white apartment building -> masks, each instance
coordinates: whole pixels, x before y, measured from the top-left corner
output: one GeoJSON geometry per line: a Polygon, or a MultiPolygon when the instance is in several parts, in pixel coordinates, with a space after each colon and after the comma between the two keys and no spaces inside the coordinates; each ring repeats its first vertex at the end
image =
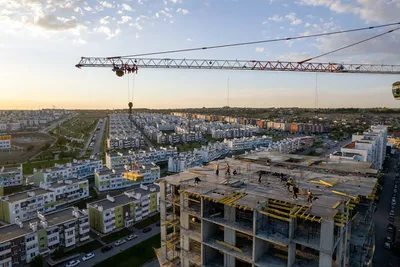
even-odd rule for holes
{"type": "Polygon", "coordinates": [[[340,152],[335,152],[329,156],[331,158],[338,159],[343,158],[347,159],[351,159],[363,162],[369,162],[377,169],[381,169],[386,155],[387,133],[388,131],[387,126],[380,125],[378,126],[371,126],[371,128],[363,132],[363,134],[354,134],[352,137],[352,142],[340,148],[340,152]]]}
{"type": "Polygon", "coordinates": [[[122,194],[112,197],[108,195],[106,199],[86,204],[89,210],[90,223],[90,227],[102,233],[108,233],[120,228],[133,226],[132,225],[136,222],[141,220],[153,213],[159,211],[160,197],[159,187],[155,185],[144,186],[146,185],[140,185],[140,188],[135,188],[137,189],[127,191],[122,194]]]}
{"type": "Polygon", "coordinates": [[[223,142],[218,142],[207,145],[208,146],[203,146],[199,149],[194,149],[193,153],[196,155],[201,155],[203,163],[205,163],[213,161],[219,158],[228,154],[230,150],[228,144],[223,142]]]}
{"type": "Polygon", "coordinates": [[[153,164],[144,165],[140,166],[139,171],[143,176],[143,180],[139,181],[133,181],[125,178],[124,175],[127,171],[125,168],[117,169],[104,169],[100,171],[96,171],[95,178],[95,186],[98,191],[102,192],[112,190],[117,190],[141,184],[151,184],[155,182],[160,176],[160,167],[153,163],[153,164]]]}
{"type": "Polygon", "coordinates": [[[0,172],[0,186],[5,187],[9,187],[21,185],[23,184],[23,175],[22,164],[18,167],[7,168],[1,167],[0,172]]]}
{"type": "Polygon", "coordinates": [[[254,129],[236,128],[232,128],[234,129],[225,129],[227,130],[215,129],[211,130],[212,139],[213,138],[220,139],[231,138],[235,138],[250,137],[254,134],[252,133],[258,132],[258,127],[256,132],[254,127],[254,129]]]}
{"type": "Polygon", "coordinates": [[[89,184],[87,180],[72,179],[61,182],[46,184],[42,183],[42,188],[37,188],[4,196],[0,198],[0,203],[2,212],[0,214],[0,220],[4,221],[8,223],[13,223],[17,219],[21,221],[24,221],[32,219],[36,217],[38,212],[46,213],[55,210],[60,207],[88,197],[89,195],[89,184]]]}
{"type": "Polygon", "coordinates": [[[269,147],[270,144],[272,144],[272,137],[263,136],[261,137],[255,137],[245,138],[247,137],[241,138],[237,138],[229,140],[224,140],[224,141],[228,146],[231,151],[245,150],[252,149],[258,147],[269,147]]]}
{"type": "Polygon", "coordinates": [[[118,169],[122,168],[126,165],[130,165],[132,161],[138,164],[149,164],[163,162],[167,162],[170,156],[174,156],[178,154],[176,147],[161,147],[157,149],[150,148],[150,151],[140,151],[136,152],[130,151],[126,154],[120,153],[121,152],[115,153],[106,153],[106,165],[108,169],[118,169]]]}
{"type": "Polygon", "coordinates": [[[169,157],[168,166],[168,172],[177,173],[182,171],[188,168],[191,168],[197,166],[202,166],[203,164],[202,155],[198,154],[194,154],[190,152],[182,152],[184,153],[179,153],[179,155],[169,157]]]}
{"type": "Polygon", "coordinates": [[[46,169],[42,169],[38,170],[34,169],[33,181],[36,185],[40,185],[42,183],[55,182],[59,180],[63,180],[67,179],[76,178],[80,179],[89,177],[93,175],[95,170],[101,170],[103,166],[102,160],[85,160],[79,161],[74,159],[73,162],[64,164],[65,165],[59,164],[55,164],[55,167],[46,169]]]}
{"type": "Polygon", "coordinates": [[[85,210],[79,210],[75,208],[68,208],[47,214],[37,213],[35,218],[26,222],[16,221],[0,228],[0,266],[5,267],[20,266],[30,262],[38,255],[45,257],[53,252],[60,247],[69,248],[74,246],[89,239],[90,228],[88,215],[85,210]]]}
{"type": "Polygon", "coordinates": [[[10,149],[11,147],[11,143],[12,139],[11,135],[0,135],[0,150],[5,149],[10,149]]]}

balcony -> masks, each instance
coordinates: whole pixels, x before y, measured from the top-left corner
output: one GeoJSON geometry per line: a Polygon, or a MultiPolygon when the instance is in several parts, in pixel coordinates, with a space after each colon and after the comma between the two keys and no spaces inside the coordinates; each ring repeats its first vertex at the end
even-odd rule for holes
{"type": "Polygon", "coordinates": [[[88,228],[79,228],[79,234],[82,235],[86,233],[90,232],[90,227],[86,227],[88,228]]]}
{"type": "Polygon", "coordinates": [[[5,254],[11,253],[11,248],[1,251],[0,252],[0,256],[7,255],[5,254]]]}
{"type": "Polygon", "coordinates": [[[81,242],[83,242],[89,239],[91,237],[88,235],[83,237],[82,237],[78,240],[81,242]]]}

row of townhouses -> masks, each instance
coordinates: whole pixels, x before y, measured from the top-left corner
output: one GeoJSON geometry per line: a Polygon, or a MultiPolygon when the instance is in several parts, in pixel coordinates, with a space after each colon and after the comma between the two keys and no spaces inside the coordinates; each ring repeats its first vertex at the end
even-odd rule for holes
{"type": "Polygon", "coordinates": [[[247,137],[241,138],[236,138],[228,140],[224,140],[224,141],[228,146],[231,151],[246,150],[252,149],[258,147],[267,147],[271,145],[272,143],[272,137],[263,136],[261,137],[251,137],[245,138],[247,137]]]}
{"type": "Polygon", "coordinates": [[[133,123],[130,119],[128,114],[115,113],[109,116],[109,135],[107,139],[107,149],[122,149],[139,148],[145,145],[145,142],[141,133],[137,129],[133,123]]]}
{"type": "Polygon", "coordinates": [[[11,135],[0,135],[0,150],[6,149],[10,149],[12,146],[12,139],[11,135]]]}
{"type": "Polygon", "coordinates": [[[175,156],[173,156],[169,157],[168,164],[168,172],[175,173],[177,173],[189,168],[197,166],[202,166],[203,164],[203,158],[201,154],[195,154],[191,152],[182,152],[175,156]]]}
{"type": "Polygon", "coordinates": [[[89,197],[89,184],[87,179],[70,179],[68,180],[60,181],[52,183],[41,183],[40,187],[0,197],[0,220],[9,223],[13,223],[17,219],[21,221],[29,220],[36,217],[37,212],[46,213],[67,205],[89,197]]]}

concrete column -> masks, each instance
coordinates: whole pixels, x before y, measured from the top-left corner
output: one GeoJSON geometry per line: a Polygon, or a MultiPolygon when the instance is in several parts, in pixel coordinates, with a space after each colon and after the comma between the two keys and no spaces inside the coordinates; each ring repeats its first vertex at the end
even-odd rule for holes
{"type": "Polygon", "coordinates": [[[296,253],[296,245],[293,241],[294,235],[296,228],[297,219],[293,218],[292,218],[290,223],[289,224],[289,236],[288,255],[288,259],[287,266],[290,267],[295,263],[296,253]]]}
{"type": "Polygon", "coordinates": [[[228,221],[229,222],[235,222],[236,218],[236,208],[234,207],[225,205],[224,208],[224,219],[228,221]]]}
{"type": "MultiPolygon", "coordinates": [[[[236,246],[236,235],[235,230],[225,227],[224,230],[224,242],[230,244],[234,246],[236,246]]],[[[235,265],[235,257],[228,254],[224,254],[224,266],[234,267],[235,265]]]]}
{"type": "MultiPolygon", "coordinates": [[[[165,219],[167,214],[166,215],[167,209],[167,205],[165,201],[166,199],[166,183],[164,182],[160,182],[160,217],[161,221],[165,219]]],[[[162,226],[162,222],[160,232],[161,236],[161,240],[166,240],[167,230],[166,226],[162,226]]],[[[166,259],[167,255],[167,249],[165,246],[161,246],[162,256],[163,259],[166,259]]]]}
{"type": "Polygon", "coordinates": [[[268,249],[269,249],[269,245],[266,241],[256,238],[254,238],[253,249],[253,256],[254,262],[257,262],[263,255],[263,254],[267,253],[268,249]]]}
{"type": "Polygon", "coordinates": [[[343,255],[343,245],[344,231],[344,227],[340,227],[340,232],[339,241],[336,250],[336,257],[337,267],[342,267],[343,265],[342,259],[343,255]]]}
{"type": "Polygon", "coordinates": [[[320,245],[319,262],[319,266],[322,267],[331,267],[332,265],[332,259],[334,240],[334,221],[326,220],[322,220],[321,225],[320,245]]]}

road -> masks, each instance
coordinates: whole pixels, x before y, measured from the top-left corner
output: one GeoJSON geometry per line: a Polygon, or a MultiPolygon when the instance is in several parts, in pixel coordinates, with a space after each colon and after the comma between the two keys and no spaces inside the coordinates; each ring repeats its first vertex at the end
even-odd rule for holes
{"type": "MultiPolygon", "coordinates": [[[[77,258],[82,262],[77,266],[91,267],[123,251],[128,249],[133,246],[140,243],[157,234],[160,233],[160,227],[156,226],[156,222],[155,224],[151,225],[152,230],[150,232],[146,233],[142,233],[142,231],[138,230],[133,233],[134,234],[138,235],[138,238],[130,241],[128,241],[124,244],[117,247],[116,246],[115,248],[113,244],[113,249],[107,252],[103,253],[101,252],[101,248],[98,249],[93,251],[95,255],[95,257],[89,260],[84,262],[81,260],[83,255],[82,256],[77,258]]],[[[65,263],[63,264],[58,265],[59,267],[64,266],[67,264],[65,263]]]]}
{"type": "MultiPolygon", "coordinates": [[[[388,263],[392,263],[392,266],[400,266],[400,259],[394,256],[391,251],[384,249],[383,245],[385,237],[393,235],[387,231],[387,227],[389,222],[388,219],[389,212],[392,195],[393,186],[396,173],[394,168],[397,163],[398,159],[398,155],[396,152],[396,155],[391,157],[389,169],[388,173],[384,175],[384,181],[383,190],[380,196],[378,207],[376,211],[373,216],[375,224],[375,246],[376,246],[373,263],[373,267],[388,266],[388,263]]],[[[397,200],[396,215],[400,214],[399,213],[399,200],[397,200]]],[[[398,194],[399,199],[400,194],[398,194]]]]}
{"type": "Polygon", "coordinates": [[[107,118],[104,118],[101,127],[100,131],[99,131],[94,144],[93,147],[92,155],[94,155],[100,152],[100,149],[102,140],[104,133],[105,128],[107,120],[107,118]]]}
{"type": "Polygon", "coordinates": [[[55,122],[49,126],[45,128],[40,130],[41,133],[47,133],[52,130],[52,129],[65,122],[69,120],[78,115],[77,113],[75,114],[73,114],[61,120],[55,122]]]}
{"type": "Polygon", "coordinates": [[[93,136],[96,131],[97,127],[99,126],[100,120],[98,120],[96,126],[90,135],[85,144],[83,148],[80,153],[80,157],[84,157],[85,154],[92,140],[93,136]]]}

